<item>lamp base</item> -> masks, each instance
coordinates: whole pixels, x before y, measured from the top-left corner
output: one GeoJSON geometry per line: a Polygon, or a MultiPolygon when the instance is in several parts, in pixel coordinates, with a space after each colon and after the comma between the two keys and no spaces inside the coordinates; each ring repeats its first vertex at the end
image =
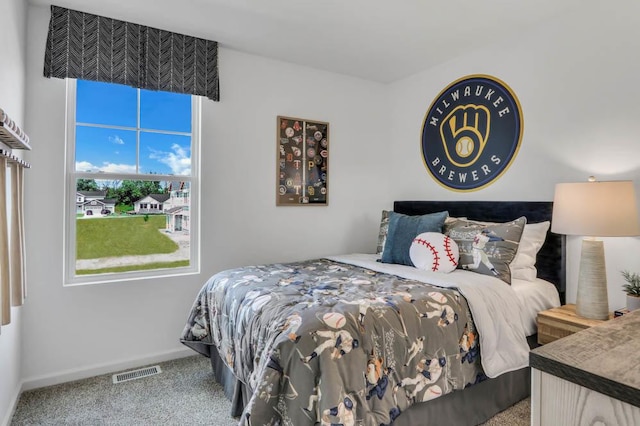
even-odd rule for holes
{"type": "Polygon", "coordinates": [[[609,319],[608,296],[607,289],[606,272],[603,242],[599,240],[583,239],[582,246],[576,306],[577,314],[582,317],[592,319],[605,320],[609,319]]]}

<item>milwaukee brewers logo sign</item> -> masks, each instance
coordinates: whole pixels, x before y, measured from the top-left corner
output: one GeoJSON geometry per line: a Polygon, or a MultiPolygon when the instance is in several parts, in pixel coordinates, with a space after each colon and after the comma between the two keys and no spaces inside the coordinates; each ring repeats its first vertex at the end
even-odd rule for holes
{"type": "Polygon", "coordinates": [[[442,91],[433,102],[425,116],[422,134],[422,153],[426,168],[439,184],[456,191],[471,191],[480,189],[490,184],[502,175],[508,168],[519,150],[523,131],[522,120],[522,112],[517,98],[507,85],[494,77],[483,75],[471,75],[455,81],[442,91]]]}

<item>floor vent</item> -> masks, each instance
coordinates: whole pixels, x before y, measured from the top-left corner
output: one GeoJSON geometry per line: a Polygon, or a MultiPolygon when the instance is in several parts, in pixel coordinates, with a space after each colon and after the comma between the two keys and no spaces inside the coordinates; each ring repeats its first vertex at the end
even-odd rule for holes
{"type": "Polygon", "coordinates": [[[139,369],[115,374],[112,377],[113,383],[115,384],[146,377],[158,374],[162,372],[160,366],[156,365],[156,366],[139,369]]]}

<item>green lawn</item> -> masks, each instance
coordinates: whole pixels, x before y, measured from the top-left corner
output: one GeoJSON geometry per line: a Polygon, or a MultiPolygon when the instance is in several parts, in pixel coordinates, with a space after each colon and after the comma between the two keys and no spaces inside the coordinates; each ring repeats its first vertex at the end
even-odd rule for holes
{"type": "Polygon", "coordinates": [[[165,253],[172,253],[178,249],[178,244],[157,230],[165,228],[165,215],[153,215],[145,222],[143,216],[80,219],[76,220],[76,259],[90,259],[115,256],[156,254],[165,253]]]}

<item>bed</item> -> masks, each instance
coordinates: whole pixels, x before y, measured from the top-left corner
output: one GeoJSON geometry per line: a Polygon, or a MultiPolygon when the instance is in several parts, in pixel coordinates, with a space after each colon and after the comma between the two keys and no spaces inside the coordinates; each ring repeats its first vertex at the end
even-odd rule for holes
{"type": "MultiPolygon", "coordinates": [[[[538,226],[544,234],[534,254],[535,274],[523,280],[510,269],[508,280],[502,278],[485,257],[474,263],[491,266],[492,273],[477,273],[469,259],[467,270],[457,269],[450,273],[434,272],[392,262],[379,262],[389,256],[391,242],[382,253],[338,256],[292,263],[250,266],[221,272],[210,278],[196,297],[180,342],[210,358],[215,376],[232,402],[232,416],[239,418],[240,425],[287,424],[355,425],[478,424],[531,394],[527,350],[535,345],[535,313],[564,302],[565,280],[565,238],[538,226]]],[[[447,224],[440,227],[451,236],[462,235],[475,225],[508,232],[496,240],[511,242],[512,229],[531,229],[551,219],[551,202],[464,202],[396,201],[393,208],[394,230],[399,229],[398,220],[423,220],[448,212],[447,224]],[[523,215],[527,225],[513,225],[523,215]]],[[[492,262],[503,266],[499,249],[492,262]]],[[[466,245],[460,240],[460,265],[466,245]]]]}

